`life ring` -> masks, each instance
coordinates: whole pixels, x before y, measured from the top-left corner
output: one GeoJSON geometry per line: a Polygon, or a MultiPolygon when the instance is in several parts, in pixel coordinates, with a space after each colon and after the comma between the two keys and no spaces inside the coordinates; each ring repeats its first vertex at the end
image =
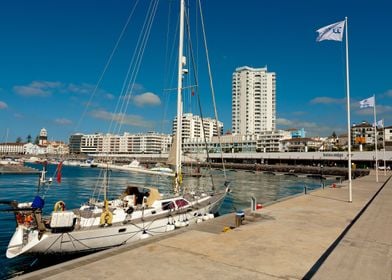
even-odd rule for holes
{"type": "Polygon", "coordinates": [[[109,211],[108,210],[104,211],[101,215],[100,220],[100,225],[102,226],[106,224],[106,225],[110,225],[112,224],[113,214],[109,211]]]}
{"type": "Polygon", "coordinates": [[[54,212],[60,212],[65,210],[65,203],[62,201],[57,201],[54,206],[54,212]]]}

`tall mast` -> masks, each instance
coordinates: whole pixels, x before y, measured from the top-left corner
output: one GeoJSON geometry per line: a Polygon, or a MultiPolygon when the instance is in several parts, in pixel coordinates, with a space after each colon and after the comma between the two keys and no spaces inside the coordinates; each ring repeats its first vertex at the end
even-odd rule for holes
{"type": "Polygon", "coordinates": [[[185,1],[186,0],[180,0],[180,16],[179,39],[178,62],[178,73],[177,96],[177,121],[176,136],[177,134],[176,141],[176,164],[175,171],[176,175],[175,184],[175,192],[178,193],[179,189],[181,174],[181,160],[182,138],[182,87],[183,67],[186,62],[185,58],[183,55],[184,26],[185,1]]]}

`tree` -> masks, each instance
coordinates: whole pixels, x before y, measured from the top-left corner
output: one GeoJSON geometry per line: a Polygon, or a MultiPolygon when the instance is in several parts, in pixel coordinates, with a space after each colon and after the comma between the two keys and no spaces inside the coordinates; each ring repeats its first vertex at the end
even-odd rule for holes
{"type": "Polygon", "coordinates": [[[332,138],[336,139],[337,137],[336,133],[334,132],[336,131],[333,131],[332,136],[332,138]]]}
{"type": "Polygon", "coordinates": [[[31,143],[32,139],[32,136],[29,134],[27,137],[27,143],[31,143]]]}
{"type": "Polygon", "coordinates": [[[17,137],[16,142],[17,143],[21,143],[22,142],[22,138],[21,137],[17,137]]]}

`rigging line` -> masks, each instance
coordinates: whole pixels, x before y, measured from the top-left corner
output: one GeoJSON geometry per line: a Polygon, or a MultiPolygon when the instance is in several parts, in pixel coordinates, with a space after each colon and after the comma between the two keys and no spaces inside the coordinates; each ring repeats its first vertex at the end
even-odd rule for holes
{"type": "MultiPolygon", "coordinates": [[[[170,85],[173,84],[176,77],[176,72],[172,67],[177,63],[175,63],[172,64],[167,62],[173,61],[175,55],[176,47],[176,41],[174,38],[172,41],[172,45],[169,58],[166,62],[166,68],[165,73],[171,73],[171,75],[170,82],[166,82],[170,85]]],[[[169,107],[171,94],[165,94],[169,97],[165,105],[164,110],[164,116],[163,121],[166,118],[169,107]]],[[[178,34],[179,24],[179,18],[177,19],[176,28],[173,34],[178,34]]],[[[173,90],[177,91],[177,87],[173,89],[173,90]]],[[[167,79],[167,81],[170,79],[166,77],[165,81],[167,79]]],[[[163,123],[162,121],[162,125],[163,127],[163,123]]],[[[168,42],[168,37],[167,40],[168,42]]]]}
{"type": "Polygon", "coordinates": [[[130,237],[126,239],[122,242],[122,244],[126,244],[128,240],[132,239],[134,237],[139,233],[145,230],[144,229],[143,227],[140,227],[133,223],[130,224],[132,225],[138,229],[139,230],[132,232],[128,232],[131,233],[130,237]]]}
{"type": "Polygon", "coordinates": [[[129,16],[128,17],[124,26],[118,38],[112,51],[106,64],[105,65],[104,69],[101,74],[97,83],[89,99],[80,119],[79,120],[77,125],[75,129],[77,131],[84,117],[87,112],[88,108],[90,105],[98,89],[98,88],[102,81],[104,76],[105,75],[108,68],[111,63],[113,57],[126,30],[131,19],[138,4],[139,0],[136,0],[134,5],[129,16]]]}
{"type": "MultiPolygon", "coordinates": [[[[164,83],[169,81],[168,77],[170,72],[169,61],[171,61],[171,55],[172,51],[170,53],[169,48],[169,36],[170,32],[171,20],[172,1],[169,1],[168,15],[167,18],[166,34],[165,53],[165,61],[163,71],[164,75],[163,79],[164,83]]],[[[165,102],[163,111],[163,115],[161,125],[161,132],[165,131],[164,126],[165,126],[165,122],[167,115],[168,106],[170,101],[170,95],[167,96],[169,97],[165,98],[165,102]]],[[[164,85],[163,93],[164,93],[166,86],[164,85]]],[[[172,49],[173,49],[173,43],[172,45],[172,49]]]]}
{"type": "Polygon", "coordinates": [[[83,243],[83,242],[76,238],[72,235],[69,233],[67,233],[68,236],[70,241],[72,244],[74,248],[76,248],[75,243],[72,241],[75,241],[85,247],[89,249],[94,249],[94,248],[87,245],[83,243]]]}
{"type": "MultiPolygon", "coordinates": [[[[151,30],[153,24],[157,9],[159,1],[157,1],[156,0],[154,8],[153,6],[153,11],[150,17],[147,28],[147,31],[143,39],[143,43],[142,47],[141,52],[139,55],[139,58],[135,69],[135,73],[132,80],[129,83],[127,88],[127,92],[129,92],[131,96],[132,95],[136,80],[136,78],[140,69],[140,68],[148,40],[150,36],[151,30]]],[[[128,108],[131,98],[127,98],[126,101],[126,108],[128,108]]],[[[123,118],[125,117],[125,113],[124,111],[123,118]]]]}
{"type": "Polygon", "coordinates": [[[62,238],[63,234],[59,234],[61,235],[55,239],[52,243],[53,244],[49,244],[51,245],[42,253],[44,254],[49,251],[52,246],[61,238],[62,238]]]}
{"type": "MultiPolygon", "coordinates": [[[[116,120],[116,115],[117,113],[121,113],[123,110],[124,105],[124,101],[127,97],[125,92],[125,88],[134,63],[135,57],[140,45],[142,35],[144,32],[146,24],[148,17],[146,17],[144,22],[143,25],[142,30],[139,35],[134,52],[132,56],[131,61],[128,68],[126,76],[124,80],[120,94],[120,96],[117,102],[111,122],[109,128],[109,132],[118,130],[117,129],[117,124],[119,120],[116,120]],[[124,98],[121,103],[122,96],[124,98]]],[[[147,14],[150,14],[150,12],[153,2],[150,2],[150,4],[147,11],[147,14]]]]}
{"type": "MultiPolygon", "coordinates": [[[[142,61],[148,40],[150,37],[151,29],[153,24],[157,9],[159,1],[157,1],[154,7],[153,14],[152,12],[148,27],[147,32],[144,37],[143,45],[139,58],[135,73],[133,80],[129,83],[127,91],[131,93],[131,95],[135,86],[136,78],[139,72],[142,61]]],[[[126,106],[127,108],[129,104],[131,99],[127,99],[127,103],[126,106]]],[[[125,112],[124,115],[122,116],[125,116],[125,112]]]]}
{"type": "Polygon", "coordinates": [[[207,42],[206,38],[206,34],[203,17],[202,9],[200,0],[198,0],[200,15],[201,20],[204,43],[206,54],[208,73],[209,73],[210,81],[211,93],[213,102],[213,106],[215,114],[217,132],[218,136],[219,143],[221,148],[221,153],[220,151],[221,156],[222,168],[223,168],[225,180],[227,180],[227,176],[226,172],[225,165],[223,158],[222,144],[219,126],[218,121],[219,120],[217,111],[216,107],[215,94],[212,79],[212,75],[209,57],[207,42]]]}
{"type": "Polygon", "coordinates": [[[143,36],[139,48],[139,52],[136,48],[134,55],[137,51],[136,62],[134,62],[135,67],[132,70],[131,76],[130,76],[129,80],[125,82],[123,90],[123,95],[127,98],[124,98],[121,106],[120,115],[119,114],[120,120],[116,123],[118,124],[117,128],[117,132],[120,132],[125,119],[127,109],[132,98],[132,96],[136,78],[139,71],[146,45],[149,37],[159,1],[155,1],[151,11],[146,19],[143,29],[144,29],[143,36]]]}
{"type": "Polygon", "coordinates": [[[159,1],[151,2],[155,5],[150,5],[149,11],[143,26],[143,31],[142,31],[138,40],[138,44],[135,50],[129,70],[127,77],[124,81],[123,87],[122,91],[125,98],[123,100],[120,111],[120,115],[121,119],[118,123],[117,131],[120,131],[125,118],[125,114],[133,93],[133,90],[138,71],[139,71],[145,47],[150,34],[151,27],[153,20],[155,16],[157,6],[159,1]]]}
{"type": "MultiPolygon", "coordinates": [[[[209,154],[208,145],[206,137],[206,132],[204,124],[202,108],[201,107],[201,103],[198,84],[198,78],[196,74],[198,72],[196,66],[194,55],[191,42],[190,41],[189,18],[186,13],[185,16],[187,24],[187,28],[189,44],[191,50],[190,53],[193,67],[194,71],[193,71],[196,84],[196,88],[197,102],[199,110],[202,125],[203,135],[204,144],[206,149],[207,165],[211,171],[211,164],[209,154]]],[[[215,188],[214,180],[212,174],[210,174],[210,175],[212,186],[213,191],[215,188]]],[[[219,131],[218,134],[219,136],[219,131]]]]}
{"type": "MultiPolygon", "coordinates": [[[[45,199],[47,193],[51,187],[52,184],[50,183],[46,189],[44,189],[44,190],[42,198],[45,199]]],[[[56,176],[58,172],[59,167],[58,164],[52,177],[52,178],[56,178],[56,176]]]]}

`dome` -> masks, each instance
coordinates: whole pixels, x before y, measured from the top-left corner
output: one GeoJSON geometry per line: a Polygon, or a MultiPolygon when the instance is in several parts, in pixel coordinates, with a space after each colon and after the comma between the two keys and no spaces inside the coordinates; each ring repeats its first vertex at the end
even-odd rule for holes
{"type": "Polygon", "coordinates": [[[46,137],[47,137],[47,130],[44,128],[43,127],[40,131],[40,136],[43,137],[41,136],[46,137]]]}

